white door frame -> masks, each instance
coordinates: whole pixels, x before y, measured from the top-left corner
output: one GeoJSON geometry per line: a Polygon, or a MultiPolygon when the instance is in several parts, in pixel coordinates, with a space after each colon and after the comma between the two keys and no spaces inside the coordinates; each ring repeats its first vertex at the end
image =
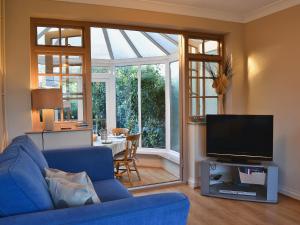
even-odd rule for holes
{"type": "Polygon", "coordinates": [[[106,87],[106,127],[108,131],[110,131],[114,128],[116,127],[116,97],[115,82],[115,78],[113,74],[103,74],[93,73],[92,76],[92,82],[104,82],[106,87]]]}

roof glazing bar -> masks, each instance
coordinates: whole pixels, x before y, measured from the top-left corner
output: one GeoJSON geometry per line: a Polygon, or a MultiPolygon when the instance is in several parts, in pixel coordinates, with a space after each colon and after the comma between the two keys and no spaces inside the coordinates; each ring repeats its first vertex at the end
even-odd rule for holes
{"type": "Polygon", "coordinates": [[[170,53],[162,46],[152,38],[149,34],[145,32],[140,32],[148,39],[157,47],[163,52],[167,55],[170,55],[170,53]]]}
{"type": "Polygon", "coordinates": [[[138,58],[142,58],[142,56],[136,48],[128,36],[124,30],[119,30],[123,36],[126,40],[127,42],[130,46],[138,58]]]}
{"type": "Polygon", "coordinates": [[[171,42],[175,45],[178,46],[178,41],[177,41],[173,39],[169,36],[166,34],[160,33],[161,37],[162,36],[171,42]]]}
{"type": "Polygon", "coordinates": [[[107,48],[111,59],[114,59],[114,57],[110,41],[108,35],[107,29],[106,28],[102,28],[103,33],[107,48]]]}

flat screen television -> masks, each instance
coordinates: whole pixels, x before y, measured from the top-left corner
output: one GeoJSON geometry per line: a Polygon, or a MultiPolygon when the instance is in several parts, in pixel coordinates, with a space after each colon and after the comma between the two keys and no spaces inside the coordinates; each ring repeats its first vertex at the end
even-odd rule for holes
{"type": "Polygon", "coordinates": [[[223,159],[260,160],[272,161],[273,157],[273,115],[206,115],[206,150],[207,156],[221,158],[223,159]]]}

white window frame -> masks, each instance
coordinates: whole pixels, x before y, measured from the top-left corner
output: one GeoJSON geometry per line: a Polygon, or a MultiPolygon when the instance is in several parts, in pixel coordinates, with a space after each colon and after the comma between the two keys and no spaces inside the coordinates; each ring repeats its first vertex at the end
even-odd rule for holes
{"type": "Polygon", "coordinates": [[[165,158],[171,158],[173,162],[179,163],[179,153],[171,149],[171,135],[170,116],[171,112],[170,105],[170,100],[171,88],[170,90],[171,83],[170,64],[175,61],[179,60],[179,54],[173,54],[171,55],[162,57],[140,58],[136,59],[112,60],[93,60],[92,63],[93,66],[105,67],[109,67],[109,73],[92,73],[92,82],[106,82],[106,107],[107,129],[110,130],[116,126],[116,67],[127,66],[137,66],[138,70],[137,74],[138,80],[138,119],[139,131],[141,132],[142,128],[141,115],[141,65],[148,65],[165,64],[165,121],[166,125],[165,129],[166,139],[166,146],[164,149],[154,148],[143,148],[141,141],[138,152],[144,154],[153,154],[160,155],[165,158]]]}

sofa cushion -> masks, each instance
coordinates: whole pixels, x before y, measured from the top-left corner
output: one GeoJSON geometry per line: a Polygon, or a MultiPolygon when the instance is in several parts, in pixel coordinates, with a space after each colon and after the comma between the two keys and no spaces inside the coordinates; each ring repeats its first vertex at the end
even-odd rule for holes
{"type": "Polygon", "coordinates": [[[95,190],[101,201],[102,202],[110,201],[127,198],[132,197],[132,195],[118,180],[114,179],[106,179],[108,180],[97,181],[93,183],[95,190]]]}
{"type": "Polygon", "coordinates": [[[48,166],[47,162],[44,157],[41,151],[27,135],[22,135],[13,139],[11,145],[20,145],[23,151],[27,153],[31,158],[38,166],[42,172],[43,174],[44,172],[44,168],[48,168],[48,166]]]}
{"type": "Polygon", "coordinates": [[[40,170],[30,157],[24,151],[20,149],[20,146],[10,145],[0,156],[0,216],[4,217],[19,214],[53,209],[53,204],[47,188],[46,182],[42,175],[40,170]]]}
{"type": "MultiPolygon", "coordinates": [[[[57,177],[49,178],[46,177],[49,186],[49,190],[55,206],[57,208],[66,208],[70,207],[86,205],[95,203],[93,200],[93,196],[88,185],[80,184],[81,183],[72,182],[66,179],[57,177]]],[[[98,199],[98,203],[100,202],[98,199]]]]}
{"type": "MultiPolygon", "coordinates": [[[[59,170],[58,169],[46,168],[45,170],[46,178],[48,185],[49,186],[50,186],[48,181],[52,179],[53,178],[60,178],[68,181],[72,183],[77,183],[86,186],[86,188],[88,192],[91,195],[92,199],[92,203],[98,203],[101,201],[100,200],[97,194],[94,189],[93,185],[89,177],[85,171],[77,173],[70,173],[59,170]]],[[[52,188],[49,188],[52,195],[53,196],[52,192],[51,189],[52,188]]],[[[53,201],[55,199],[52,197],[53,201]]],[[[55,180],[54,183],[57,183],[55,180]]]]}

